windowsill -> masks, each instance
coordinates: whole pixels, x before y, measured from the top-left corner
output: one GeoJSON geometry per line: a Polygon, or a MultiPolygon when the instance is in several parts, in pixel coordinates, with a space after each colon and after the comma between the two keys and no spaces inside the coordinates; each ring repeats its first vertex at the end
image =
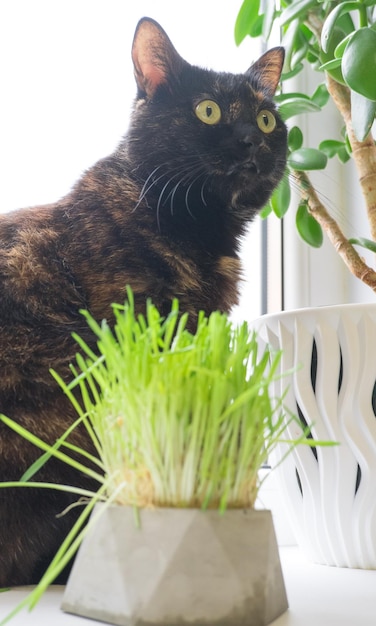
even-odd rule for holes
{"type": "MultiPolygon", "coordinates": [[[[364,626],[374,626],[376,611],[376,571],[353,570],[316,565],[306,561],[296,547],[282,547],[280,550],[285,582],[290,606],[289,610],[274,622],[271,626],[316,626],[320,624],[327,626],[353,626],[358,623],[364,626]]],[[[37,606],[27,617],[27,623],[23,611],[10,622],[10,626],[46,626],[74,626],[103,623],[92,620],[85,620],[76,616],[65,614],[59,608],[65,587],[56,586],[51,588],[46,592],[37,606]]],[[[0,594],[0,619],[4,618],[27,594],[29,588],[19,588],[0,594]]]]}

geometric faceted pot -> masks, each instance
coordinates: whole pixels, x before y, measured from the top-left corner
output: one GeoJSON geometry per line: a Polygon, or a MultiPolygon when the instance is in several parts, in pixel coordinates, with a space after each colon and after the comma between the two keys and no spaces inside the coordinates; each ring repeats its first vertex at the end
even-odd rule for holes
{"type": "Polygon", "coordinates": [[[239,510],[228,510],[223,514],[213,510],[159,508],[138,510],[139,521],[137,525],[134,510],[130,507],[111,505],[105,509],[83,541],[74,564],[63,599],[62,609],[68,612],[122,626],[181,626],[186,625],[209,626],[265,626],[285,611],[288,606],[271,515],[269,511],[239,510]]]}
{"type": "MultiPolygon", "coordinates": [[[[298,446],[276,470],[282,493],[297,540],[308,557],[318,563],[355,568],[376,569],[376,304],[351,304],[293,311],[263,316],[254,325],[263,341],[282,353],[280,364],[282,377],[273,384],[272,394],[279,398],[285,393],[284,406],[301,419],[302,426],[310,425],[314,439],[338,441],[340,445],[333,447],[316,447],[298,446]]],[[[292,421],[286,428],[286,438],[296,439],[299,435],[299,425],[292,421]]],[[[272,462],[276,464],[284,455],[285,445],[279,444],[272,462]]]]}

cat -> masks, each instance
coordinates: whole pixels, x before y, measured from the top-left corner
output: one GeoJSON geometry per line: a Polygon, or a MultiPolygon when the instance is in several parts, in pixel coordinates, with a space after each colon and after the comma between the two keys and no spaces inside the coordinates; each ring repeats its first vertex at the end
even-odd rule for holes
{"type": "MultiPolygon", "coordinates": [[[[88,309],[97,320],[112,319],[112,302],[124,302],[128,283],[133,290],[137,312],[144,311],[146,299],[150,297],[163,316],[169,312],[172,299],[178,297],[181,311],[189,312],[189,328],[194,332],[198,311],[229,311],[237,302],[241,268],[237,249],[248,224],[267,201],[286,170],[287,132],[272,100],[280,78],[284,57],[283,48],[277,47],[265,53],[243,74],[218,73],[191,65],[181,57],[160,25],[150,18],[142,18],[136,29],[132,49],[137,92],[129,129],[114,153],[92,166],[65,197],[54,204],[19,210],[0,216],[0,410],[48,443],[53,443],[77,417],[48,370],[54,368],[66,379],[70,378],[69,363],[74,361],[77,347],[70,334],[74,331],[95,349],[95,339],[79,310],[88,309]]],[[[68,509],[76,497],[48,489],[0,489],[0,587],[36,583],[75,520],[78,508],[68,509]]],[[[0,422],[0,481],[17,480],[42,452],[0,422]]],[[[88,479],[56,460],[50,460],[34,479],[96,488],[88,479]]],[[[83,431],[75,430],[71,437],[72,444],[88,446],[83,431]]]]}

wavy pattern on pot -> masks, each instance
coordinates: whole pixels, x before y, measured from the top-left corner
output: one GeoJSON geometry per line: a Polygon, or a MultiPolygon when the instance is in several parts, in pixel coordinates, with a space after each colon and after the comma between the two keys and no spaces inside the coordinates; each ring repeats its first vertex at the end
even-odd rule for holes
{"type": "MultiPolygon", "coordinates": [[[[376,569],[376,420],[375,413],[376,349],[376,304],[354,304],[296,311],[263,316],[255,324],[265,342],[283,351],[280,368],[284,374],[274,387],[276,397],[286,393],[285,404],[292,412],[300,415],[303,429],[305,422],[312,427],[312,437],[322,440],[337,440],[341,445],[335,447],[311,449],[305,446],[297,447],[278,469],[283,495],[298,542],[309,557],[316,562],[337,566],[376,569]]],[[[286,429],[287,438],[299,437],[299,426],[292,422],[286,429]]],[[[281,443],[272,462],[276,464],[286,451],[281,443]]]]}

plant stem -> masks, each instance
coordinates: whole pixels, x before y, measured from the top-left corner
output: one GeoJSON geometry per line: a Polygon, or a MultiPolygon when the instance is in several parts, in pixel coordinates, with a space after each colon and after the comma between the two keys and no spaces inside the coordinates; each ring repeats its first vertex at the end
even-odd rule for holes
{"type": "Polygon", "coordinates": [[[365,5],[364,5],[363,0],[360,0],[360,5],[364,6],[360,6],[359,7],[359,26],[360,28],[369,26],[368,25],[367,10],[365,5]]]}
{"type": "Polygon", "coordinates": [[[371,132],[364,141],[358,141],[353,130],[351,120],[351,105],[349,89],[336,81],[328,75],[327,80],[328,89],[331,96],[346,125],[347,134],[352,148],[353,156],[358,172],[359,181],[364,199],[366,204],[368,219],[370,227],[371,237],[376,242],[376,181],[375,177],[376,163],[376,147],[371,132]]]}
{"type": "MultiPolygon", "coordinates": [[[[345,86],[339,83],[328,74],[326,74],[328,90],[335,105],[344,120],[355,163],[357,169],[360,186],[365,200],[371,238],[376,242],[376,181],[374,172],[376,168],[376,146],[372,134],[368,135],[364,141],[358,141],[353,130],[351,119],[351,103],[350,90],[345,86]]],[[[336,221],[330,216],[325,207],[318,198],[307,175],[302,172],[295,172],[302,191],[302,197],[307,201],[309,209],[327,234],[330,240],[352,273],[376,292],[376,272],[365,263],[344,235],[336,221]]],[[[307,24],[320,42],[322,22],[312,11],[308,13],[307,24]]],[[[360,27],[368,25],[366,7],[364,6],[359,9],[360,27]]]]}
{"type": "Polygon", "coordinates": [[[329,214],[326,208],[319,199],[313,187],[307,174],[303,171],[294,171],[294,175],[299,185],[302,199],[306,201],[310,212],[323,229],[336,250],[352,273],[363,282],[369,286],[376,292],[376,272],[365,263],[345,236],[337,223],[329,214]]]}
{"type": "Polygon", "coordinates": [[[307,16],[306,23],[307,25],[315,35],[319,44],[320,41],[322,28],[323,26],[323,22],[321,18],[316,15],[314,11],[309,11],[307,16]]]}

